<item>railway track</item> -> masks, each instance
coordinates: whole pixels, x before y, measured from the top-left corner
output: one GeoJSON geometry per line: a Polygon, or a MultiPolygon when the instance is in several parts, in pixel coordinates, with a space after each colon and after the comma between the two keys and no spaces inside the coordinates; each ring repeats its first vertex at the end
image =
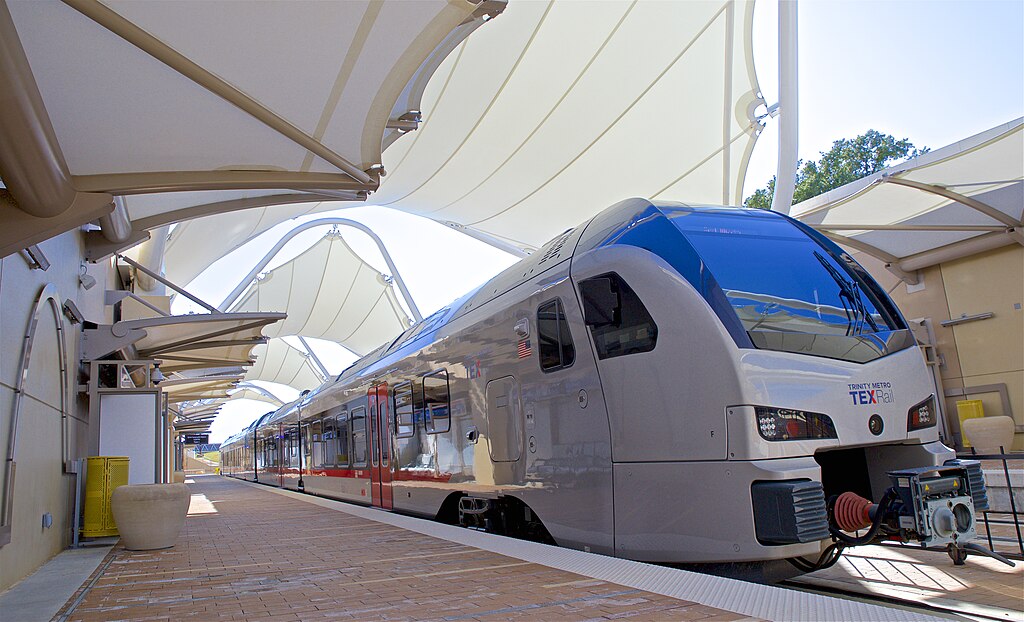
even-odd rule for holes
{"type": "Polygon", "coordinates": [[[778,586],[798,591],[899,608],[909,611],[916,611],[954,620],[965,620],[1009,622],[1024,619],[1024,611],[1007,609],[970,602],[943,598],[933,598],[926,602],[919,600],[913,600],[909,593],[904,597],[874,593],[841,587],[837,585],[827,585],[812,578],[800,577],[779,582],[778,586]]]}

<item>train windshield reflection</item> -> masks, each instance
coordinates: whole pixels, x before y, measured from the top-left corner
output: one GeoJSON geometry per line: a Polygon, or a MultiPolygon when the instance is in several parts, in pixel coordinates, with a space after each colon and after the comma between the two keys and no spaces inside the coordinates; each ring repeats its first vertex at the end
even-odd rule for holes
{"type": "Polygon", "coordinates": [[[766,336],[762,333],[789,333],[849,338],[856,342],[877,342],[880,355],[886,353],[890,332],[901,329],[896,320],[879,311],[879,306],[861,279],[815,241],[787,220],[724,214],[720,212],[706,215],[696,212],[685,212],[674,215],[673,222],[692,245],[725,294],[728,301],[756,345],[763,348],[790,349],[779,344],[800,344],[804,352],[809,341],[766,336]]]}

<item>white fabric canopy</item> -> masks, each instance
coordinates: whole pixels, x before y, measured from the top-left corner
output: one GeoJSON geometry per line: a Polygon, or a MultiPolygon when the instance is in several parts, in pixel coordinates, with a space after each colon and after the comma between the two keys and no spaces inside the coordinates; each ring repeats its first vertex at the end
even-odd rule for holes
{"type": "Polygon", "coordinates": [[[238,378],[209,378],[207,379],[195,379],[187,381],[169,381],[161,384],[160,388],[167,397],[168,403],[173,404],[206,399],[223,398],[228,390],[232,388],[239,380],[238,378]]]}
{"type": "Polygon", "coordinates": [[[284,403],[283,400],[276,399],[272,397],[248,387],[244,388],[237,388],[229,392],[228,400],[251,400],[264,402],[272,405],[276,408],[284,403]]]}
{"type": "MultiPolygon", "coordinates": [[[[445,59],[427,86],[422,101],[424,120],[419,129],[396,141],[382,156],[387,175],[367,203],[386,205],[478,231],[523,248],[532,248],[623,198],[634,196],[723,204],[739,204],[747,160],[762,126],[752,115],[761,100],[753,68],[751,37],[753,2],[690,2],[570,1],[512,3],[499,18],[477,32],[445,59]]],[[[291,215],[285,209],[235,214],[229,226],[202,220],[174,233],[174,245],[167,253],[167,269],[182,285],[196,276],[198,266],[207,265],[291,215]]],[[[315,210],[336,209],[341,203],[309,205],[315,210]]]]}
{"type": "Polygon", "coordinates": [[[362,355],[397,335],[411,324],[410,319],[399,303],[392,287],[383,276],[355,254],[338,233],[332,232],[294,259],[271,271],[253,285],[231,308],[231,312],[287,310],[288,318],[264,330],[264,334],[270,337],[298,335],[332,340],[357,354],[362,355]]]}
{"type": "Polygon", "coordinates": [[[1024,244],[1024,119],[1018,119],[877,173],[794,206],[791,215],[818,228],[838,242],[869,253],[898,268],[909,272],[950,259],[960,250],[966,254],[1015,242],[1024,244]]]}
{"type": "Polygon", "coordinates": [[[319,203],[304,202],[296,204],[256,208],[241,212],[230,212],[186,221],[178,224],[168,236],[165,253],[165,276],[176,284],[185,285],[189,283],[212,263],[244,242],[252,239],[283,221],[301,216],[339,208],[346,204],[337,202],[319,203]]]}
{"type": "Polygon", "coordinates": [[[127,196],[122,205],[136,232],[194,216],[275,203],[328,197],[357,201],[378,186],[382,147],[417,125],[421,89],[443,58],[479,25],[505,8],[503,0],[480,3],[467,0],[348,0],[340,2],[65,0],[12,0],[0,6],[0,35],[9,45],[0,50],[0,91],[8,94],[0,111],[0,139],[20,146],[16,153],[0,154],[5,184],[17,202],[0,204],[16,218],[22,238],[58,233],[111,212],[111,196],[127,196]]]}
{"type": "Polygon", "coordinates": [[[418,132],[395,143],[383,156],[387,177],[370,202],[465,225],[503,239],[535,247],[619,200],[633,196],[722,204],[739,203],[748,155],[760,127],[751,114],[760,97],[753,69],[751,46],[752,2],[635,2],[624,1],[518,2],[444,61],[423,96],[424,124],[418,132]]]}
{"type": "MultiPolygon", "coordinates": [[[[257,361],[244,376],[246,381],[265,381],[288,385],[299,390],[311,389],[321,385],[326,380],[315,369],[314,364],[307,356],[280,338],[273,338],[268,344],[257,346],[253,351],[257,361]]],[[[267,397],[252,398],[255,392],[245,389],[246,398],[268,401],[267,397]]]]}

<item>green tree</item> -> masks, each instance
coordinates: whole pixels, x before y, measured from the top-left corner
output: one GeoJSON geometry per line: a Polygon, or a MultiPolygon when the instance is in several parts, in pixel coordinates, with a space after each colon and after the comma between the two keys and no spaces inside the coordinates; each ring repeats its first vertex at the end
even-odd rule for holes
{"type": "MultiPolygon", "coordinates": [[[[885,168],[895,162],[917,157],[929,151],[927,147],[918,149],[906,138],[899,140],[890,135],[870,130],[852,139],[836,140],[829,151],[821,153],[822,157],[816,161],[799,161],[793,200],[795,204],[867,176],[885,168]]],[[[757,190],[744,201],[744,205],[751,208],[770,209],[776,181],[774,176],[764,188],[757,190]]]]}

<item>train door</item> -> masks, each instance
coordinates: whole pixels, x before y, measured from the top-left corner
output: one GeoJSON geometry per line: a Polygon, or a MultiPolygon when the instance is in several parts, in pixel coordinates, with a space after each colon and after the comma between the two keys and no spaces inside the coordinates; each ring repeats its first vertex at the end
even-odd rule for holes
{"type": "Polygon", "coordinates": [[[287,446],[288,440],[285,433],[283,424],[278,424],[276,432],[275,445],[275,464],[277,468],[277,486],[283,488],[284,486],[284,474],[288,448],[287,446]]]}
{"type": "Polygon", "coordinates": [[[370,420],[371,454],[371,500],[373,506],[391,510],[393,506],[392,489],[391,454],[391,438],[389,422],[388,388],[386,382],[371,388],[368,393],[368,415],[370,420]]]}

